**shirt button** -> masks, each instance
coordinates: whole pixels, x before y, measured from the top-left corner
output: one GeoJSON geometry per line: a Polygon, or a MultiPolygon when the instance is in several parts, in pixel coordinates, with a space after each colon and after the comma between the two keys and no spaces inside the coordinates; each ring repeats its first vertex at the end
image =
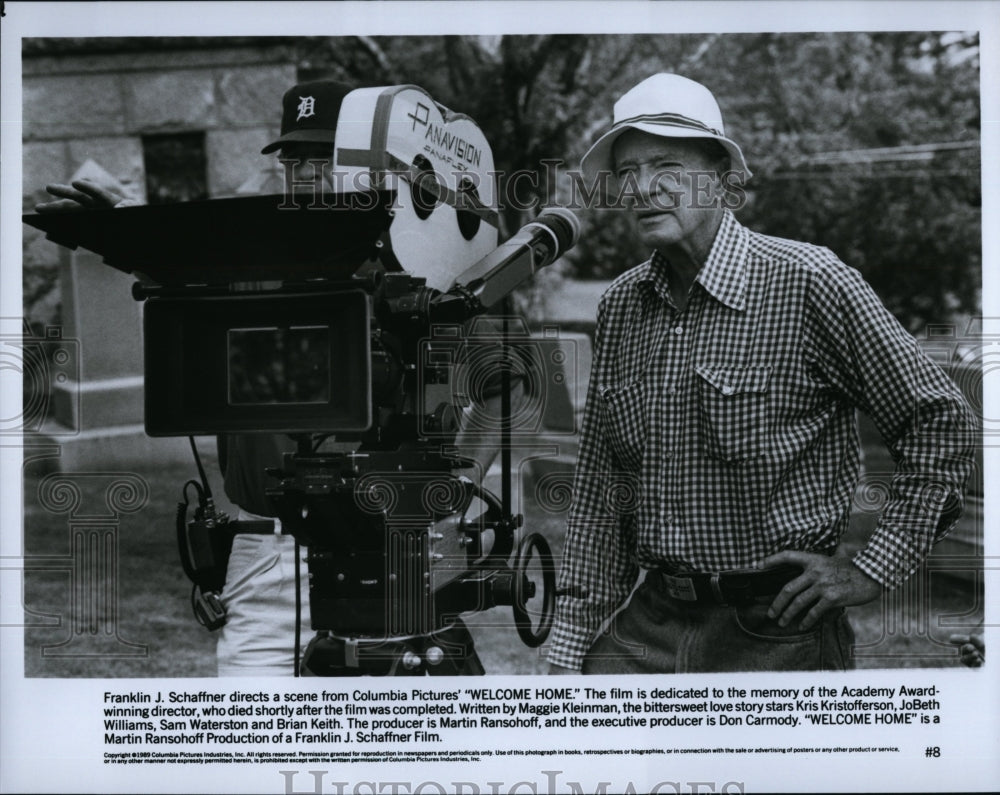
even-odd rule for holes
{"type": "Polygon", "coordinates": [[[730,385],[727,384],[722,387],[721,391],[723,395],[732,395],[734,392],[734,388],[730,385]]]}
{"type": "Polygon", "coordinates": [[[676,326],[673,330],[673,331],[676,335],[680,335],[683,334],[683,327],[681,326],[676,326]]]}

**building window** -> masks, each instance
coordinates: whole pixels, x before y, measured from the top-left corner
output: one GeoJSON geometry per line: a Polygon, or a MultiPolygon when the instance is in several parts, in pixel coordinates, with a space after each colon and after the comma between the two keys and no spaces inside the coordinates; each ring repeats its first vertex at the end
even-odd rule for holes
{"type": "Polygon", "coordinates": [[[204,199],[208,197],[206,156],[204,131],[183,133],[147,135],[142,137],[148,201],[151,205],[204,199]]]}

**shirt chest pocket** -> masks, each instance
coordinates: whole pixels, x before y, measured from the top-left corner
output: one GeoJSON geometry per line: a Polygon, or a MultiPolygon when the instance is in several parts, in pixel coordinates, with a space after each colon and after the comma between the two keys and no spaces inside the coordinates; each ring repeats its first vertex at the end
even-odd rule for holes
{"type": "Polygon", "coordinates": [[[709,457],[733,462],[763,455],[768,425],[768,394],[771,366],[695,366],[698,377],[700,434],[704,451],[709,457]]]}
{"type": "Polygon", "coordinates": [[[639,380],[621,386],[600,386],[601,406],[601,416],[605,438],[618,464],[632,470],[637,470],[641,462],[647,434],[647,422],[645,404],[645,387],[643,381],[639,380]]]}

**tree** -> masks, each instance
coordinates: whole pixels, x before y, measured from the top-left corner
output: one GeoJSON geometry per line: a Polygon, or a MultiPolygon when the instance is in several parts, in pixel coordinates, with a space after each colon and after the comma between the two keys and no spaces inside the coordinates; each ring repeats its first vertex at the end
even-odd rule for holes
{"type": "MultiPolygon", "coordinates": [[[[977,312],[980,281],[978,39],[975,34],[927,33],[445,37],[362,40],[353,48],[342,39],[313,41],[313,59],[321,52],[353,78],[385,83],[414,82],[426,88],[440,101],[477,119],[493,148],[497,166],[505,175],[525,170],[538,175],[534,197],[540,204],[565,199],[568,176],[592,141],[609,126],[614,99],[657,70],[681,73],[707,85],[719,99],[730,135],[742,145],[755,176],[747,186],[747,202],[737,215],[754,230],[824,244],[867,277],[886,303],[911,328],[977,312]],[[913,154],[914,147],[963,141],[968,148],[918,152],[923,161],[884,153],[874,160],[867,149],[886,149],[913,154]],[[545,163],[554,159],[561,163],[556,180],[545,163]],[[821,153],[841,153],[823,164],[813,160],[821,153]]],[[[571,273],[583,278],[611,278],[648,257],[635,240],[625,213],[587,208],[580,212],[585,240],[567,255],[571,273]]],[[[505,208],[503,233],[511,233],[532,214],[519,207],[505,208]]]]}

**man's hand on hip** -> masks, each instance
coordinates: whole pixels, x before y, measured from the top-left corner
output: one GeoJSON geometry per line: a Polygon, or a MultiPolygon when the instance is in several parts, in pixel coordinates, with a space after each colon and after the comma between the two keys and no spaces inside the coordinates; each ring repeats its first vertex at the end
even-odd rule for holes
{"type": "Polygon", "coordinates": [[[758,564],[759,569],[782,564],[793,564],[803,567],[803,572],[799,576],[785,585],[777,595],[769,608],[768,615],[777,619],[780,626],[785,626],[798,618],[800,628],[807,631],[829,610],[843,606],[864,604],[873,600],[882,592],[883,586],[867,575],[849,559],[839,555],[831,556],[799,551],[783,551],[767,557],[758,564]]]}

